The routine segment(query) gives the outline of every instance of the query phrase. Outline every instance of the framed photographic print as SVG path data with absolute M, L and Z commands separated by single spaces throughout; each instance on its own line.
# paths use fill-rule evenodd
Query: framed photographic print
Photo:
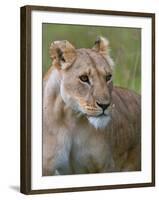
M 155 13 L 142 13 L 115 11 L 80 9 L 34 6 L 23 6 L 21 10 L 21 193 L 28 194 L 81 191 L 153 186 L 155 185 Z

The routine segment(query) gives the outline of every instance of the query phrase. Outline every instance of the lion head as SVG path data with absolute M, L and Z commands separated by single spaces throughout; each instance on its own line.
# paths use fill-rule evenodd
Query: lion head
M 97 128 L 104 128 L 108 123 L 110 119 L 111 97 L 113 86 L 112 78 L 113 66 L 113 62 L 109 55 L 109 43 L 106 38 L 100 37 L 95 43 L 94 47 L 91 49 L 86 49 L 84 48 L 80 49 L 76 49 L 70 42 L 66 41 L 55 41 L 51 44 L 50 51 L 50 55 L 52 59 L 53 65 L 57 70 L 59 74 L 60 80 L 60 93 L 64 103 L 74 111 L 83 115 L 89 120 L 89 122 Z

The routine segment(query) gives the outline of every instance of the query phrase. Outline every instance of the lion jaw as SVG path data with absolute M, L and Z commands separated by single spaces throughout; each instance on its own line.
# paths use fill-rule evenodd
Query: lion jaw
M 89 122 L 97 129 L 103 129 L 107 126 L 110 121 L 111 117 L 107 115 L 107 116 L 94 117 L 90 116 L 92 117 L 88 117 Z

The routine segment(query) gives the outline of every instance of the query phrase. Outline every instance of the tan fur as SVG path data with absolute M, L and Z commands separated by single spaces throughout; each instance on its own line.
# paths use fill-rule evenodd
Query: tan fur
M 53 60 L 53 66 L 44 78 L 43 101 L 43 175 L 72 174 L 109 172 L 122 171 L 133 171 L 141 169 L 140 156 L 140 138 L 141 130 L 140 126 L 141 122 L 141 114 L 140 96 L 131 91 L 117 87 L 113 87 L 112 79 L 106 83 L 105 76 L 112 73 L 113 63 L 108 53 L 108 43 L 106 39 L 100 38 L 93 49 L 75 49 L 68 41 L 54 42 L 51 46 L 51 57 Z M 111 103 L 104 113 L 110 117 L 110 122 L 106 125 L 101 124 L 99 119 L 99 128 L 95 128 L 89 121 L 90 117 L 101 119 L 97 116 L 103 112 L 97 103 L 104 104 Z M 79 77 L 83 75 L 88 75 L 90 83 L 82 83 Z

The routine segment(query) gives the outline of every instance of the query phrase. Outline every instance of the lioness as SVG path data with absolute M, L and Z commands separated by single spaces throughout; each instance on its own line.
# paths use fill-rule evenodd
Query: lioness
M 141 154 L 140 150 L 141 120 L 140 114 L 141 114 L 140 96 L 133 92 L 119 87 L 113 87 L 112 75 L 113 69 L 113 62 L 109 54 L 109 44 L 106 38 L 101 37 L 95 42 L 95 46 L 91 49 L 75 49 L 74 46 L 67 41 L 56 41 L 51 44 L 50 53 L 52 61 L 52 66 L 46 74 L 43 81 L 43 171 L 43 176 L 62 174 L 60 175 L 71 174 L 97 173 L 141 170 Z

